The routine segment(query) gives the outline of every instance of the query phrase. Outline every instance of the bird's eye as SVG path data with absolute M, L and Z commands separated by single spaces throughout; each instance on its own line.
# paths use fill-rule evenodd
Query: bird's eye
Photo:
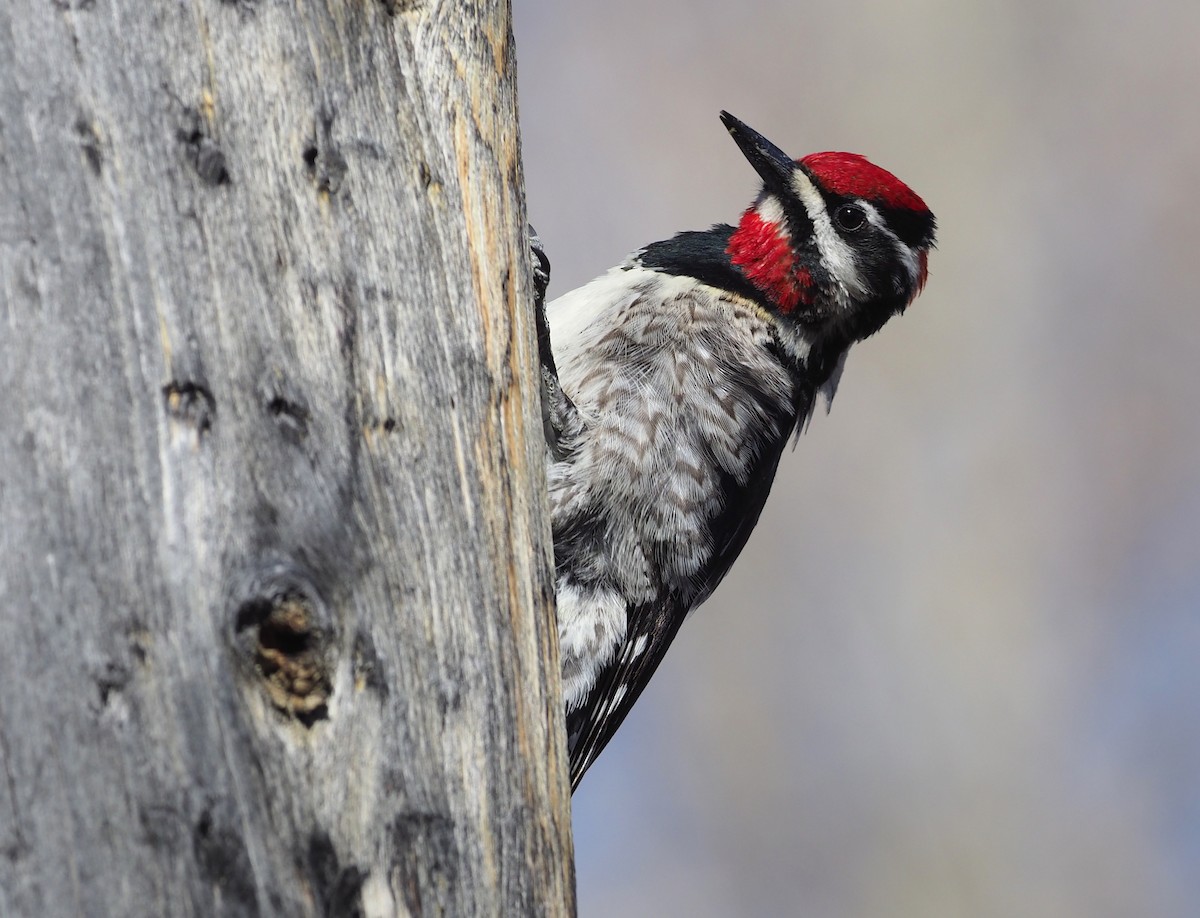
M 865 212 L 861 207 L 850 204 L 843 204 L 835 211 L 835 220 L 841 229 L 848 232 L 853 232 L 862 228 L 867 220 Z

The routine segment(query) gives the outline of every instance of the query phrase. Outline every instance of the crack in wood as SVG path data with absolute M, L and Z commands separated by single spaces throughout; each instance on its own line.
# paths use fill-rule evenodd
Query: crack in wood
M 193 849 L 197 864 L 204 877 L 220 889 L 222 914 L 256 916 L 260 914 L 253 871 L 245 843 L 240 834 L 228 827 L 216 824 L 211 809 L 205 808 L 197 821 L 192 833 Z
M 315 897 L 321 909 L 321 914 L 327 918 L 361 918 L 364 912 L 361 900 L 361 890 L 370 872 L 353 864 L 343 866 L 328 834 L 319 828 L 310 835 L 307 856 L 308 873 L 315 887 Z
M 266 408 L 275 420 L 278 427 L 285 436 L 294 443 L 298 443 L 307 436 L 310 413 L 304 404 L 281 395 L 276 395 L 267 402 Z

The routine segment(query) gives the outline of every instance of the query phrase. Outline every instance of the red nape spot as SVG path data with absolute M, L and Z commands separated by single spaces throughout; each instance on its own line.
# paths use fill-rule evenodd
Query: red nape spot
M 825 189 L 834 193 L 880 203 L 886 206 L 924 212 L 929 211 L 924 201 L 904 183 L 891 173 L 875 165 L 860 154 L 841 152 L 821 152 L 805 156 L 799 162 L 809 170 Z
M 781 312 L 791 312 L 800 302 L 809 303 L 812 297 L 812 278 L 807 268 L 795 268 L 795 257 L 786 233 L 777 224 L 765 221 L 753 207 L 745 212 L 737 229 L 732 235 L 726 251 L 734 265 L 738 266 L 749 280 L 773 300 Z

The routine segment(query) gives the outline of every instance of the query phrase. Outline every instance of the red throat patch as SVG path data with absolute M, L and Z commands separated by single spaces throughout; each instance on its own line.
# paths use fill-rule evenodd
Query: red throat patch
M 826 190 L 841 195 L 860 198 L 887 206 L 921 212 L 929 211 L 924 201 L 903 182 L 890 172 L 877 166 L 859 154 L 840 152 L 821 152 L 805 156 L 799 162 L 808 169 Z
M 801 303 L 810 303 L 812 298 L 812 278 L 807 268 L 795 266 L 795 256 L 786 232 L 775 223 L 764 220 L 752 206 L 744 213 L 739 225 L 732 235 L 726 250 L 732 261 L 755 286 L 769 296 L 783 313 L 791 312 Z

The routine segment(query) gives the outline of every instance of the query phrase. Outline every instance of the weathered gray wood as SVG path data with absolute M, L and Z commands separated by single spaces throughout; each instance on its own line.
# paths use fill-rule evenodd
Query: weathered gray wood
M 3 916 L 561 914 L 573 912 L 572 862 L 542 472 L 510 25 L 507 1 L 21 0 L 0 4 L 0 779 L 0 912 Z

